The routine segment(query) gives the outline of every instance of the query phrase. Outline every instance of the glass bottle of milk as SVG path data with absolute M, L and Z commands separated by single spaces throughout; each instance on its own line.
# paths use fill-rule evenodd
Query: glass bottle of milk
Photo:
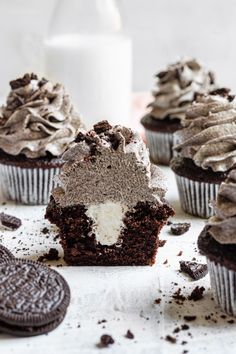
M 45 41 L 45 75 L 54 81 L 63 83 L 72 97 L 82 114 L 87 128 L 91 128 L 93 124 L 103 119 L 107 119 L 112 124 L 130 125 L 130 114 L 132 79 L 132 47 L 131 40 L 123 34 L 120 15 L 115 0 L 57 0 L 48 36 Z

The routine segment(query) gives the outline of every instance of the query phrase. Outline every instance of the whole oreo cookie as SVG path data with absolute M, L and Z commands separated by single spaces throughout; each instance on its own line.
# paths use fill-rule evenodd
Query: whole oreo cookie
M 13 259 L 0 264 L 0 331 L 20 336 L 31 336 L 46 333 L 57 327 L 63 319 L 70 301 L 70 290 L 68 285 L 64 278 L 57 272 L 38 262 L 17 259 Z
M 15 258 L 13 254 L 5 247 L 2 245 L 0 245 L 0 263 L 7 261 L 8 261 Z

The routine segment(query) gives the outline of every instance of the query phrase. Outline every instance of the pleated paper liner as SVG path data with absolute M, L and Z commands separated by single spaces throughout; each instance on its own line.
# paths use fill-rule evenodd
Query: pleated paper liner
M 208 259 L 207 260 L 209 273 L 210 275 L 211 286 L 213 291 L 214 297 L 216 302 L 223 311 L 229 315 L 236 316 L 236 272 L 225 267 Z
M 214 212 L 212 207 L 210 205 L 211 202 L 216 199 L 218 191 L 220 185 L 215 183 L 201 182 L 189 179 L 189 178 L 181 176 L 175 174 L 180 199 L 181 207 L 186 213 L 203 218 L 208 218 L 213 215 Z
M 37 205 L 45 205 L 48 203 L 51 191 L 54 185 L 54 177 L 59 173 L 60 169 L 59 167 L 43 168 L 23 168 L 16 166 L 0 164 L 0 175 L 3 195 L 8 199 L 22 204 Z

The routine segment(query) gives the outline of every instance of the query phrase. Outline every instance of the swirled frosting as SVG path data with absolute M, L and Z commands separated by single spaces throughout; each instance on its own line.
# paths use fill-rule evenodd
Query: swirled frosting
M 146 202 L 161 203 L 166 191 L 164 181 L 164 177 L 160 169 L 150 163 L 148 151 L 144 143 L 138 134 L 125 127 L 117 126 L 112 127 L 105 120 L 94 126 L 94 129 L 86 133 L 81 131 L 77 137 L 75 146 L 66 151 L 63 156 L 64 164 L 59 177 L 59 186 L 53 190 L 52 194 L 56 202 L 63 207 L 72 205 L 83 204 L 87 207 L 92 204 L 103 204 L 108 202 L 117 203 L 121 202 L 128 207 L 133 207 L 139 202 Z
M 226 244 L 236 244 L 236 169 L 231 170 L 226 181 L 221 184 L 218 194 L 216 202 L 213 204 L 214 206 L 215 215 L 209 219 L 208 224 L 210 226 L 208 231 L 219 243 Z
M 192 103 L 197 93 L 204 93 L 213 89 L 215 81 L 213 74 L 205 69 L 199 62 L 194 59 L 185 59 L 175 64 L 169 65 L 166 70 L 157 74 L 158 81 L 157 84 L 157 90 L 153 92 L 154 101 L 148 106 L 152 108 L 150 113 L 152 117 L 159 119 L 163 119 L 167 117 L 171 119 L 177 118 L 181 120 L 184 118 L 187 107 Z
M 74 139 L 78 129 L 82 123 L 79 115 L 75 110 L 69 96 L 65 91 L 64 87 L 59 83 L 53 84 L 45 79 L 39 80 L 37 76 L 33 74 L 26 74 L 24 77 L 10 82 L 11 90 L 8 96 L 6 104 L 2 107 L 0 115 L 0 149 L 11 155 L 17 155 L 22 154 L 29 158 L 37 158 L 45 156 L 49 153 L 54 156 L 60 156 L 68 147 Z
M 178 143 L 174 148 L 179 152 L 180 156 L 192 159 L 196 165 L 204 169 L 210 168 L 214 171 L 220 171 L 224 172 L 233 167 L 236 162 L 236 99 L 230 94 L 230 90 L 222 88 L 214 91 L 209 95 L 199 95 L 194 103 L 188 109 L 186 113 L 186 118 L 184 122 L 185 128 L 175 133 L 176 140 Z

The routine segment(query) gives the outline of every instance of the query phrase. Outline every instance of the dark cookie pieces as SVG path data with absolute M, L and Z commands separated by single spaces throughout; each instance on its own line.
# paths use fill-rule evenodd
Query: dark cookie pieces
M 18 229 L 22 224 L 21 220 L 18 218 L 14 216 L 6 214 L 2 212 L 0 214 L 0 225 L 7 229 L 14 230 Z
M 189 229 L 191 225 L 190 223 L 173 223 L 171 226 L 171 233 L 174 235 L 181 235 L 187 232 Z
M 7 333 L 13 333 L 17 335 L 35 335 L 48 332 L 56 327 L 63 319 L 70 301 L 70 290 L 68 285 L 64 278 L 57 272 L 40 263 L 26 260 L 13 259 L 0 264 L 0 325 L 1 329 Z
M 191 261 L 180 261 L 180 270 L 185 273 L 189 275 L 193 280 L 198 280 L 204 277 L 205 277 L 208 272 L 207 264 L 203 264 Z

